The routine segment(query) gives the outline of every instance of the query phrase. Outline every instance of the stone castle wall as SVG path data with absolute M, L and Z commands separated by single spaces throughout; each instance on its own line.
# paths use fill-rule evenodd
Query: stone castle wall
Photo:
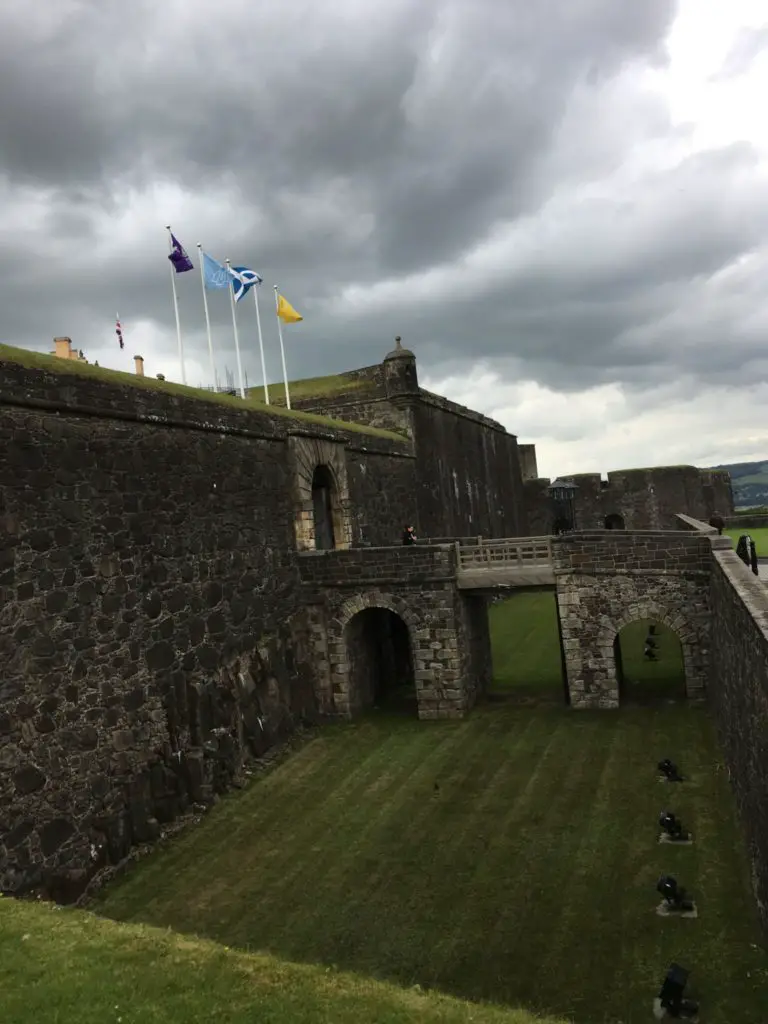
M 361 383 L 360 388 L 342 388 L 329 396 L 298 399 L 296 407 L 360 423 L 397 430 L 413 440 L 416 459 L 417 515 L 409 519 L 404 506 L 399 517 L 401 525 L 411 521 L 420 536 L 458 536 L 481 535 L 487 538 L 524 535 L 529 531 L 517 438 L 498 423 L 478 413 L 418 387 L 415 359 L 410 353 L 398 358 L 388 358 L 380 365 L 340 375 L 340 380 Z M 535 464 L 535 450 L 528 456 Z
M 415 491 L 412 453 L 408 442 L 128 386 L 120 387 L 90 377 L 42 372 L 3 362 L 0 378 L 0 797 L 0 889 L 11 892 L 37 887 L 63 899 L 77 894 L 97 867 L 124 857 L 133 844 L 154 838 L 163 824 L 227 788 L 246 758 L 262 753 L 299 720 L 318 715 L 311 610 L 303 607 L 295 550 L 304 514 L 300 466 L 318 444 L 345 473 L 350 532 L 364 524 L 369 536 L 390 543 L 399 529 L 388 501 L 407 508 Z
M 605 481 L 597 473 L 570 475 L 562 478 L 578 486 L 574 497 L 575 525 L 578 530 L 605 529 L 607 517 L 612 517 L 615 523 L 621 522 L 626 530 L 675 530 L 675 516 L 682 512 L 706 523 L 715 513 L 725 517 L 733 513 L 733 500 L 729 475 L 722 472 L 698 469 L 691 466 L 662 466 L 648 469 L 626 470 L 608 473 Z M 548 480 L 528 480 L 525 485 L 529 524 L 534 535 L 545 525 L 544 533 L 551 533 L 554 516 L 551 501 L 547 492 Z
M 732 550 L 715 550 L 711 581 L 712 643 L 709 695 L 739 812 L 746 836 L 752 867 L 752 882 L 762 923 L 768 934 L 768 593 L 765 582 L 754 576 Z
M 566 535 L 553 541 L 553 557 L 565 660 L 572 707 L 577 708 L 619 708 L 620 698 L 613 643 L 620 629 L 633 620 L 654 619 L 676 631 L 682 646 L 688 697 L 705 697 L 709 672 L 710 628 L 709 582 L 712 553 L 709 538 L 697 534 L 666 532 L 633 533 L 597 531 Z

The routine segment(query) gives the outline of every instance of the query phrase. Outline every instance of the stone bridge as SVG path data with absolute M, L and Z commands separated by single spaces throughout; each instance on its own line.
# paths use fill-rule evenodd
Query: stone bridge
M 675 630 L 682 645 L 688 697 L 704 697 L 709 670 L 710 620 L 709 591 L 714 549 L 730 547 L 730 541 L 706 529 L 697 532 L 681 518 L 679 531 L 593 531 L 554 537 L 518 538 L 491 541 L 473 537 L 447 543 L 423 543 L 411 546 L 306 552 L 297 557 L 313 641 L 321 709 L 326 715 L 348 717 L 375 701 L 385 675 L 397 675 L 414 686 L 419 717 L 426 719 L 462 717 L 490 682 L 492 669 L 487 607 L 490 595 L 515 587 L 549 587 L 555 591 L 568 701 L 575 708 L 616 708 L 621 704 L 614 645 L 619 630 L 632 621 L 651 618 Z

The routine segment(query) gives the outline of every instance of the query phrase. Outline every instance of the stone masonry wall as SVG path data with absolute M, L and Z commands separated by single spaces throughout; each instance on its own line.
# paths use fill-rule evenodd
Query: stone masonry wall
M 500 538 L 526 535 L 528 531 L 524 492 L 516 437 L 493 422 L 447 402 L 435 400 L 425 392 L 412 408 L 417 466 L 419 525 L 422 535 L 435 537 L 481 535 L 486 538 Z
M 709 581 L 711 565 L 711 544 L 707 537 L 681 532 L 653 532 L 641 533 L 595 531 L 569 535 L 553 540 L 553 560 L 570 699 L 573 708 L 618 708 L 619 694 L 614 657 L 613 642 L 621 628 L 634 620 L 652 618 L 676 631 L 682 645 L 688 697 L 705 696 L 709 670 L 710 628 Z
M 0 387 L 0 889 L 11 893 L 39 889 L 63 900 L 74 898 L 100 866 L 123 859 L 133 844 L 155 838 L 161 826 L 195 803 L 207 803 L 227 788 L 246 758 L 261 754 L 298 720 L 318 714 L 313 611 L 301 605 L 294 536 L 295 482 L 287 449 L 290 432 L 315 432 L 346 449 L 349 481 L 363 478 L 366 459 L 375 457 L 377 477 L 399 494 L 405 493 L 409 444 L 284 417 L 63 373 L 46 373 L 3 362 Z M 394 515 L 382 505 L 365 516 L 378 530 L 388 529 Z M 350 482 L 352 504 L 361 494 Z
M 768 591 L 762 581 L 753 575 L 732 550 L 715 550 L 711 581 L 712 647 L 709 695 L 733 789 L 745 832 L 752 866 L 752 881 L 761 921 L 768 935 Z
M 360 423 L 397 432 L 411 437 L 411 422 L 408 407 L 390 399 L 387 389 L 383 364 L 377 364 L 337 374 L 337 386 L 328 394 L 292 397 L 292 404 L 294 408 L 312 411 L 343 421 Z M 278 396 L 277 401 L 283 405 L 284 399 Z
M 361 696 L 352 691 L 346 628 L 356 614 L 368 608 L 386 608 L 398 615 L 408 627 L 413 655 L 419 715 L 423 719 L 462 717 L 472 705 L 487 676 L 487 663 L 474 664 L 470 652 L 487 652 L 488 642 L 484 643 L 477 608 L 470 606 L 456 588 L 455 550 L 451 547 L 408 547 L 353 550 L 302 555 L 299 560 L 305 603 L 311 611 L 317 663 L 324 667 L 322 713 L 349 718 L 361 705 Z
M 733 504 L 729 475 L 685 466 L 661 467 L 610 472 L 604 481 L 597 472 L 562 477 L 578 486 L 574 499 L 576 530 L 604 529 L 606 516 L 621 515 L 626 530 L 668 530 L 676 528 L 675 515 L 682 512 L 705 522 L 715 513 L 725 516 L 732 512 Z M 529 481 L 525 484 L 529 522 L 547 523 L 546 533 L 550 532 L 553 515 L 550 500 L 546 490 L 547 481 Z

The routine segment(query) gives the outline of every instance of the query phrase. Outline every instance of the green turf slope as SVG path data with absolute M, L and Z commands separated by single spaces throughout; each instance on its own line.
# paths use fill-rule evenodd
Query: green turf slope
M 119 925 L 87 913 L 22 902 L 0 898 L 0 1020 L 5 1024 L 311 1024 L 404 1024 L 408 1022 L 433 1024 L 565 1024 L 552 1018 L 540 1019 L 524 1011 L 474 1005 L 436 993 L 408 990 L 323 967 L 291 964 L 270 956 L 241 953 L 212 942 L 179 936 L 167 930 L 138 925 Z

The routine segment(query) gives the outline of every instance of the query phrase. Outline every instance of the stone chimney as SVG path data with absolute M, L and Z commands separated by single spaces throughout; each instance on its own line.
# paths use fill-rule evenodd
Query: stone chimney
M 70 337 L 56 337 L 54 340 L 55 349 L 54 353 L 58 358 L 69 359 L 73 358 L 73 354 L 71 348 L 72 343 Z
M 141 355 L 134 356 L 135 370 L 136 375 L 140 376 L 144 376 L 144 361 Z
M 73 350 L 70 337 L 55 337 L 54 342 L 55 348 L 52 354 L 59 358 L 87 362 L 82 350 Z

